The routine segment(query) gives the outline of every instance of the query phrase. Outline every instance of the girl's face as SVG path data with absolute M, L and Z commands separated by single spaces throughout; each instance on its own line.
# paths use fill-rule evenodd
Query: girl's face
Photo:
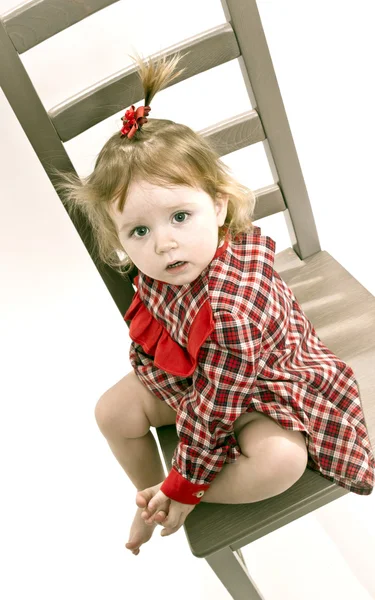
M 145 182 L 133 182 L 129 188 L 126 202 L 122 214 L 112 204 L 111 215 L 119 233 L 119 238 L 126 253 L 140 271 L 154 279 L 174 285 L 183 285 L 193 282 L 214 258 L 218 245 L 218 228 L 224 224 L 227 212 L 228 197 L 216 199 L 215 204 L 209 195 L 202 190 L 196 190 L 186 186 L 176 186 L 172 188 L 161 187 Z M 168 264 L 183 260 L 185 264 L 182 268 L 168 269 Z

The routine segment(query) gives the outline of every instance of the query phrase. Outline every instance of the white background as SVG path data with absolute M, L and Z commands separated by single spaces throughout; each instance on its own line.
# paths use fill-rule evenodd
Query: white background
M 11 600 L 34 596 L 42 600 L 148 597 L 153 593 L 167 600 L 230 598 L 205 561 L 191 555 L 183 529 L 168 538 L 161 538 L 159 527 L 137 557 L 124 548 L 135 511 L 135 489 L 115 459 L 95 423 L 94 407 L 101 394 L 129 371 L 129 332 L 5 97 L 0 90 L 0 134 L 1 366 L 1 538 L 2 558 L 1 597 Z M 375 294 L 373 225 L 374 221 L 373 160 L 372 142 L 375 135 L 373 73 L 375 7 L 372 1 L 316 0 L 257 1 L 316 221 L 321 245 L 370 291 Z M 373 559 L 375 552 L 374 495 L 367 497 L 350 494 L 245 547 L 243 552 L 253 577 L 267 600 L 337 600 L 375 598 Z M 130 63 L 133 48 L 147 55 L 226 21 L 219 0 L 190 0 L 184 3 L 171 0 L 142 0 L 140 17 L 135 3 L 123 0 L 22 55 L 22 59 L 47 109 Z M 152 104 L 152 116 L 179 120 L 198 130 L 251 108 L 236 60 L 159 93 Z M 104 141 L 122 125 L 117 114 L 65 145 L 80 175 L 88 173 Z M 244 183 L 255 189 L 273 181 L 260 144 L 223 159 Z M 290 245 L 281 214 L 258 223 L 277 243 L 277 253 Z M 18 4 L 15 0 L 0 0 L 0 16 Z

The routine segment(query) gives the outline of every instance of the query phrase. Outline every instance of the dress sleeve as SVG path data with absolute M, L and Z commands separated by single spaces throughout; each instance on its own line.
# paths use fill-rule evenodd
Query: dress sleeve
M 192 376 L 192 385 L 180 401 L 177 413 L 176 426 L 180 441 L 175 450 L 172 461 L 172 469 L 160 489 L 170 498 L 182 503 L 191 504 L 198 504 L 210 484 L 222 468 L 225 462 L 234 462 L 240 454 L 233 430 L 234 421 L 245 412 L 251 401 L 251 390 L 255 382 L 259 366 L 262 335 L 260 329 L 252 323 L 246 315 L 238 315 L 225 311 L 215 313 L 215 329 L 200 349 L 196 368 Z

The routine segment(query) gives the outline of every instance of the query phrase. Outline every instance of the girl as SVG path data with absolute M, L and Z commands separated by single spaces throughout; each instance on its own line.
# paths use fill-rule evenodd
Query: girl
M 174 70 L 182 56 L 147 62 L 136 56 L 145 97 L 145 106 L 126 110 L 122 129 L 114 134 L 99 153 L 93 173 L 83 181 L 72 175 L 61 176 L 69 207 L 83 209 L 95 230 L 99 258 L 126 275 L 136 266 L 138 273 L 134 280 L 137 291 L 124 317 L 130 324 L 132 371 L 107 391 L 97 402 L 95 413 L 97 422 L 113 453 L 137 489 L 137 509 L 127 546 L 136 556 L 158 523 L 164 525 L 162 535 L 176 532 L 199 502 L 252 503 L 281 493 L 294 484 L 308 467 L 335 483 L 358 494 L 370 494 L 373 488 L 375 463 L 360 402 L 359 390 L 351 367 L 334 355 L 320 340 L 290 289 L 274 269 L 275 242 L 251 223 L 255 195 L 236 181 L 205 139 L 186 126 L 171 121 L 148 118 L 152 97 L 180 74 Z M 150 426 L 157 427 L 176 423 L 179 442 L 174 453 L 171 471 L 166 479 Z

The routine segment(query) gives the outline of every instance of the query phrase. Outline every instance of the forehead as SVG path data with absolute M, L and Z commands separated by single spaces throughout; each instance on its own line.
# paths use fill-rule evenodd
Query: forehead
M 169 186 L 157 185 L 146 182 L 134 182 L 129 187 L 126 200 L 126 204 L 130 209 L 133 205 L 138 207 L 140 203 L 155 203 L 156 205 L 165 204 L 181 200 L 191 199 L 201 195 L 203 191 L 183 185 Z
M 116 203 L 112 208 L 112 212 L 116 219 L 125 224 L 132 223 L 148 216 L 151 208 L 153 211 L 164 212 L 178 208 L 182 206 L 201 206 L 204 201 L 211 200 L 207 194 L 202 190 L 183 185 L 165 187 L 156 185 L 144 181 L 140 182 L 134 182 L 129 186 L 124 207 L 121 214 Z

